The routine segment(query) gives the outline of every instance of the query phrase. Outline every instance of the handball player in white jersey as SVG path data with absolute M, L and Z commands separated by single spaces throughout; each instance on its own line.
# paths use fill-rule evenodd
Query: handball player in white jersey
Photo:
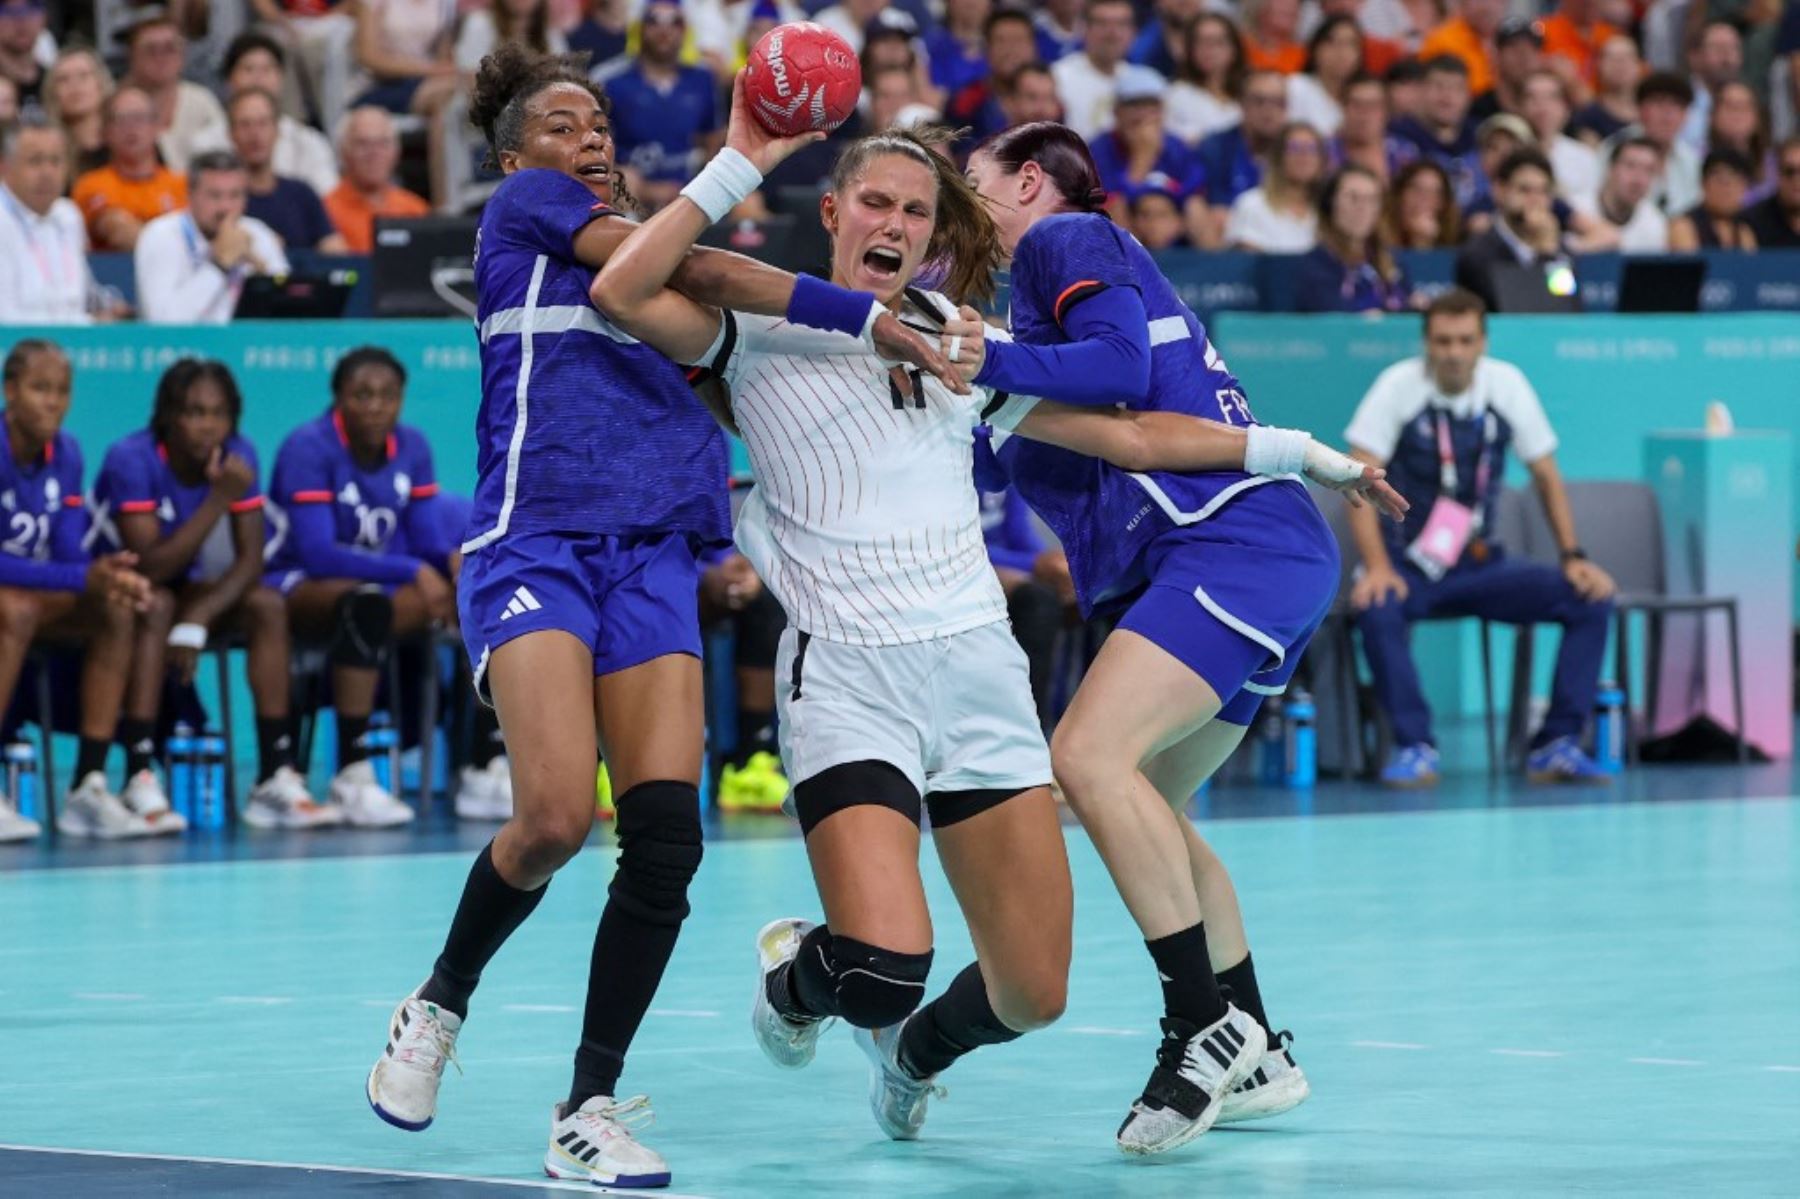
M 993 394 L 958 395 L 932 378 L 892 368 L 857 339 L 703 305 L 663 287 L 699 235 L 759 185 L 762 173 L 812 138 L 774 139 L 744 116 L 739 84 L 724 152 L 668 207 L 622 242 L 593 284 L 593 303 L 634 337 L 721 378 L 758 481 L 737 522 L 736 541 L 791 617 L 777 666 L 781 748 L 827 921 L 779 920 L 762 929 L 753 1022 L 761 1048 L 779 1066 L 806 1065 L 828 1020 L 845 1018 L 874 1065 L 871 1101 L 878 1124 L 896 1140 L 917 1136 L 936 1075 L 965 1053 L 1049 1023 L 1063 1008 L 1070 951 L 1071 883 L 1026 661 L 1008 627 L 1004 597 L 986 558 L 972 478 L 972 429 Z M 955 169 L 917 136 L 893 131 L 852 142 L 841 154 L 820 212 L 833 241 L 833 283 L 877 294 L 909 325 L 938 329 L 958 311 L 947 297 L 906 286 L 926 261 L 948 264 L 947 290 L 959 299 L 987 297 L 1000 247 L 991 218 Z M 1243 432 L 1177 413 L 1107 413 L 1040 403 L 1015 431 L 1143 469 L 1243 466 Z M 967 920 L 978 956 L 936 1001 L 919 1009 L 932 956 L 932 928 L 917 864 L 921 811 L 929 811 L 939 854 Z

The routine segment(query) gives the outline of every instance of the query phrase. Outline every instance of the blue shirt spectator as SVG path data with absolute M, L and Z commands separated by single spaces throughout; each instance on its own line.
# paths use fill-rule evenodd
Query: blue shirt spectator
M 967 86 L 986 79 L 992 69 L 988 58 L 985 32 L 990 10 L 990 0 L 946 0 L 944 25 L 926 33 L 923 39 L 928 59 L 931 82 L 946 94 L 953 96 Z
M 1443 166 L 1451 180 L 1457 204 L 1464 211 L 1488 192 L 1488 182 L 1481 165 L 1475 124 L 1469 117 L 1470 100 L 1468 67 L 1451 55 L 1441 55 L 1426 62 L 1420 116 L 1402 116 L 1392 123 L 1390 134 L 1414 147 L 1419 154 Z
M 1374 264 L 1363 262 L 1352 265 L 1339 258 L 1326 244 L 1321 243 L 1300 258 L 1296 268 L 1296 311 L 1311 313 L 1354 313 L 1405 310 L 1411 293 L 1411 284 L 1402 266 L 1395 264 L 1395 276 L 1385 276 Z
M 1160 151 L 1153 165 L 1142 177 L 1135 180 L 1129 177 L 1129 153 L 1118 132 L 1111 132 L 1096 139 L 1090 148 L 1102 185 L 1109 195 L 1129 195 L 1144 189 L 1163 191 L 1180 201 L 1197 192 L 1205 192 L 1207 180 L 1197 155 L 1173 135 L 1164 134 Z
M 276 176 L 273 190 L 265 193 L 246 192 L 246 214 L 265 223 L 280 237 L 287 249 L 314 249 L 336 232 L 318 194 L 302 180 Z
M 712 75 L 706 68 L 683 66 L 678 62 L 686 27 L 679 5 L 667 0 L 652 0 L 643 13 L 641 54 L 603 84 L 612 104 L 612 125 L 618 162 L 636 170 L 649 182 L 680 185 L 691 179 L 704 159 L 703 142 L 721 129 L 718 89 Z
M 1252 152 L 1242 126 L 1236 125 L 1204 138 L 1199 144 L 1197 154 L 1209 204 L 1216 206 L 1228 206 L 1240 196 L 1259 185 L 1262 177 L 1262 167 Z

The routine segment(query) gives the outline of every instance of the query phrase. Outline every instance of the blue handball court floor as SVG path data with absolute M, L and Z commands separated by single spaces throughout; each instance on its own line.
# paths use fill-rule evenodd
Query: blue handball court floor
M 1293 1030 L 1314 1098 L 1279 1120 L 1215 1131 L 1166 1158 L 1125 1160 L 1110 1138 L 1153 1062 L 1157 986 L 1142 946 L 1085 836 L 1069 829 L 1078 904 L 1071 1003 L 1057 1026 L 959 1063 L 917 1144 L 887 1143 L 867 1116 L 865 1064 L 842 1027 L 830 1031 L 812 1068 L 786 1075 L 763 1062 L 746 1029 L 755 931 L 768 917 L 817 911 L 801 844 L 780 819 L 722 822 L 710 846 L 679 951 L 632 1055 L 623 1090 L 651 1095 L 658 1119 L 644 1139 L 669 1157 L 680 1196 L 1800 1195 L 1800 801 L 1793 766 L 1658 768 L 1579 795 L 1489 782 L 1478 761 L 1432 795 L 1397 798 L 1357 784 L 1326 784 L 1310 795 L 1219 788 L 1196 814 L 1237 877 L 1273 1022 Z M 428 970 L 483 830 L 436 825 L 396 832 L 237 837 L 124 847 L 0 848 L 0 1005 L 0 1196 L 353 1194 L 510 1195 L 585 1188 L 540 1176 L 549 1108 L 566 1088 L 594 922 L 612 863 L 611 833 L 602 831 L 488 971 L 430 1131 L 404 1134 L 373 1118 L 361 1092 L 392 1007 Z M 958 969 L 969 947 L 928 847 L 925 868 L 939 928 L 937 983 Z

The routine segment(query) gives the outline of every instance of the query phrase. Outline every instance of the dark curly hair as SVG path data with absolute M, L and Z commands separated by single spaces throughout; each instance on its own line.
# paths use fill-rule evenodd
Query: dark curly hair
M 385 348 L 371 345 L 364 345 L 351 350 L 337 362 L 330 379 L 330 389 L 335 401 L 345 394 L 356 371 L 366 366 L 383 367 L 393 372 L 403 388 L 407 380 L 407 373 L 404 366 L 394 354 Z
M 486 167 L 500 171 L 499 154 L 521 149 L 529 101 L 549 87 L 566 84 L 579 87 L 591 95 L 604 115 L 611 116 L 611 104 L 603 89 L 588 76 L 586 53 L 563 55 L 537 54 L 515 41 L 500 46 L 480 62 L 469 106 L 470 122 L 481 131 L 489 147 Z M 612 179 L 615 207 L 629 212 L 638 208 L 615 162 Z
M 161 376 L 155 394 L 149 427 L 158 442 L 166 442 L 193 387 L 202 382 L 212 382 L 219 386 L 225 397 L 232 435 L 238 432 L 243 410 L 242 394 L 230 369 L 221 361 L 186 357 L 176 361 Z

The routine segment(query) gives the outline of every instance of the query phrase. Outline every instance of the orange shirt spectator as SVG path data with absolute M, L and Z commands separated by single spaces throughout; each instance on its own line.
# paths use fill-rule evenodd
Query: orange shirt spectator
M 1364 36 L 1364 68 L 1367 73 L 1378 79 L 1384 78 L 1387 72 L 1396 62 L 1407 56 L 1407 50 L 1400 41 Z
M 90 238 L 97 249 L 129 249 L 110 245 L 100 229 L 100 218 L 110 210 L 121 210 L 142 224 L 162 215 L 185 207 L 187 203 L 187 186 L 184 178 L 158 163 L 150 175 L 143 177 L 127 177 L 111 164 L 83 174 L 73 188 L 72 199 L 81 210 L 88 226 Z
M 1468 67 L 1471 94 L 1480 95 L 1492 89 L 1495 78 L 1494 66 L 1486 43 L 1461 14 L 1434 27 L 1422 41 L 1418 57 L 1422 62 L 1446 53 L 1458 58 Z
M 1246 32 L 1244 36 L 1246 61 L 1247 66 L 1252 69 L 1276 72 L 1286 75 L 1302 73 L 1306 65 L 1306 49 L 1303 44 L 1289 41 L 1266 46 L 1258 42 L 1253 36 Z
M 1547 56 L 1559 56 L 1573 63 L 1580 78 L 1591 87 L 1595 81 L 1595 66 L 1599 48 L 1620 31 L 1602 21 L 1593 18 L 1585 26 L 1569 13 L 1570 4 L 1564 3 L 1556 12 L 1542 21 L 1543 53 Z
M 432 210 L 430 204 L 418 195 L 398 186 L 390 186 L 375 200 L 344 181 L 323 198 L 324 207 L 338 233 L 344 238 L 350 253 L 364 256 L 372 252 L 374 222 L 377 217 L 417 217 L 429 215 Z

